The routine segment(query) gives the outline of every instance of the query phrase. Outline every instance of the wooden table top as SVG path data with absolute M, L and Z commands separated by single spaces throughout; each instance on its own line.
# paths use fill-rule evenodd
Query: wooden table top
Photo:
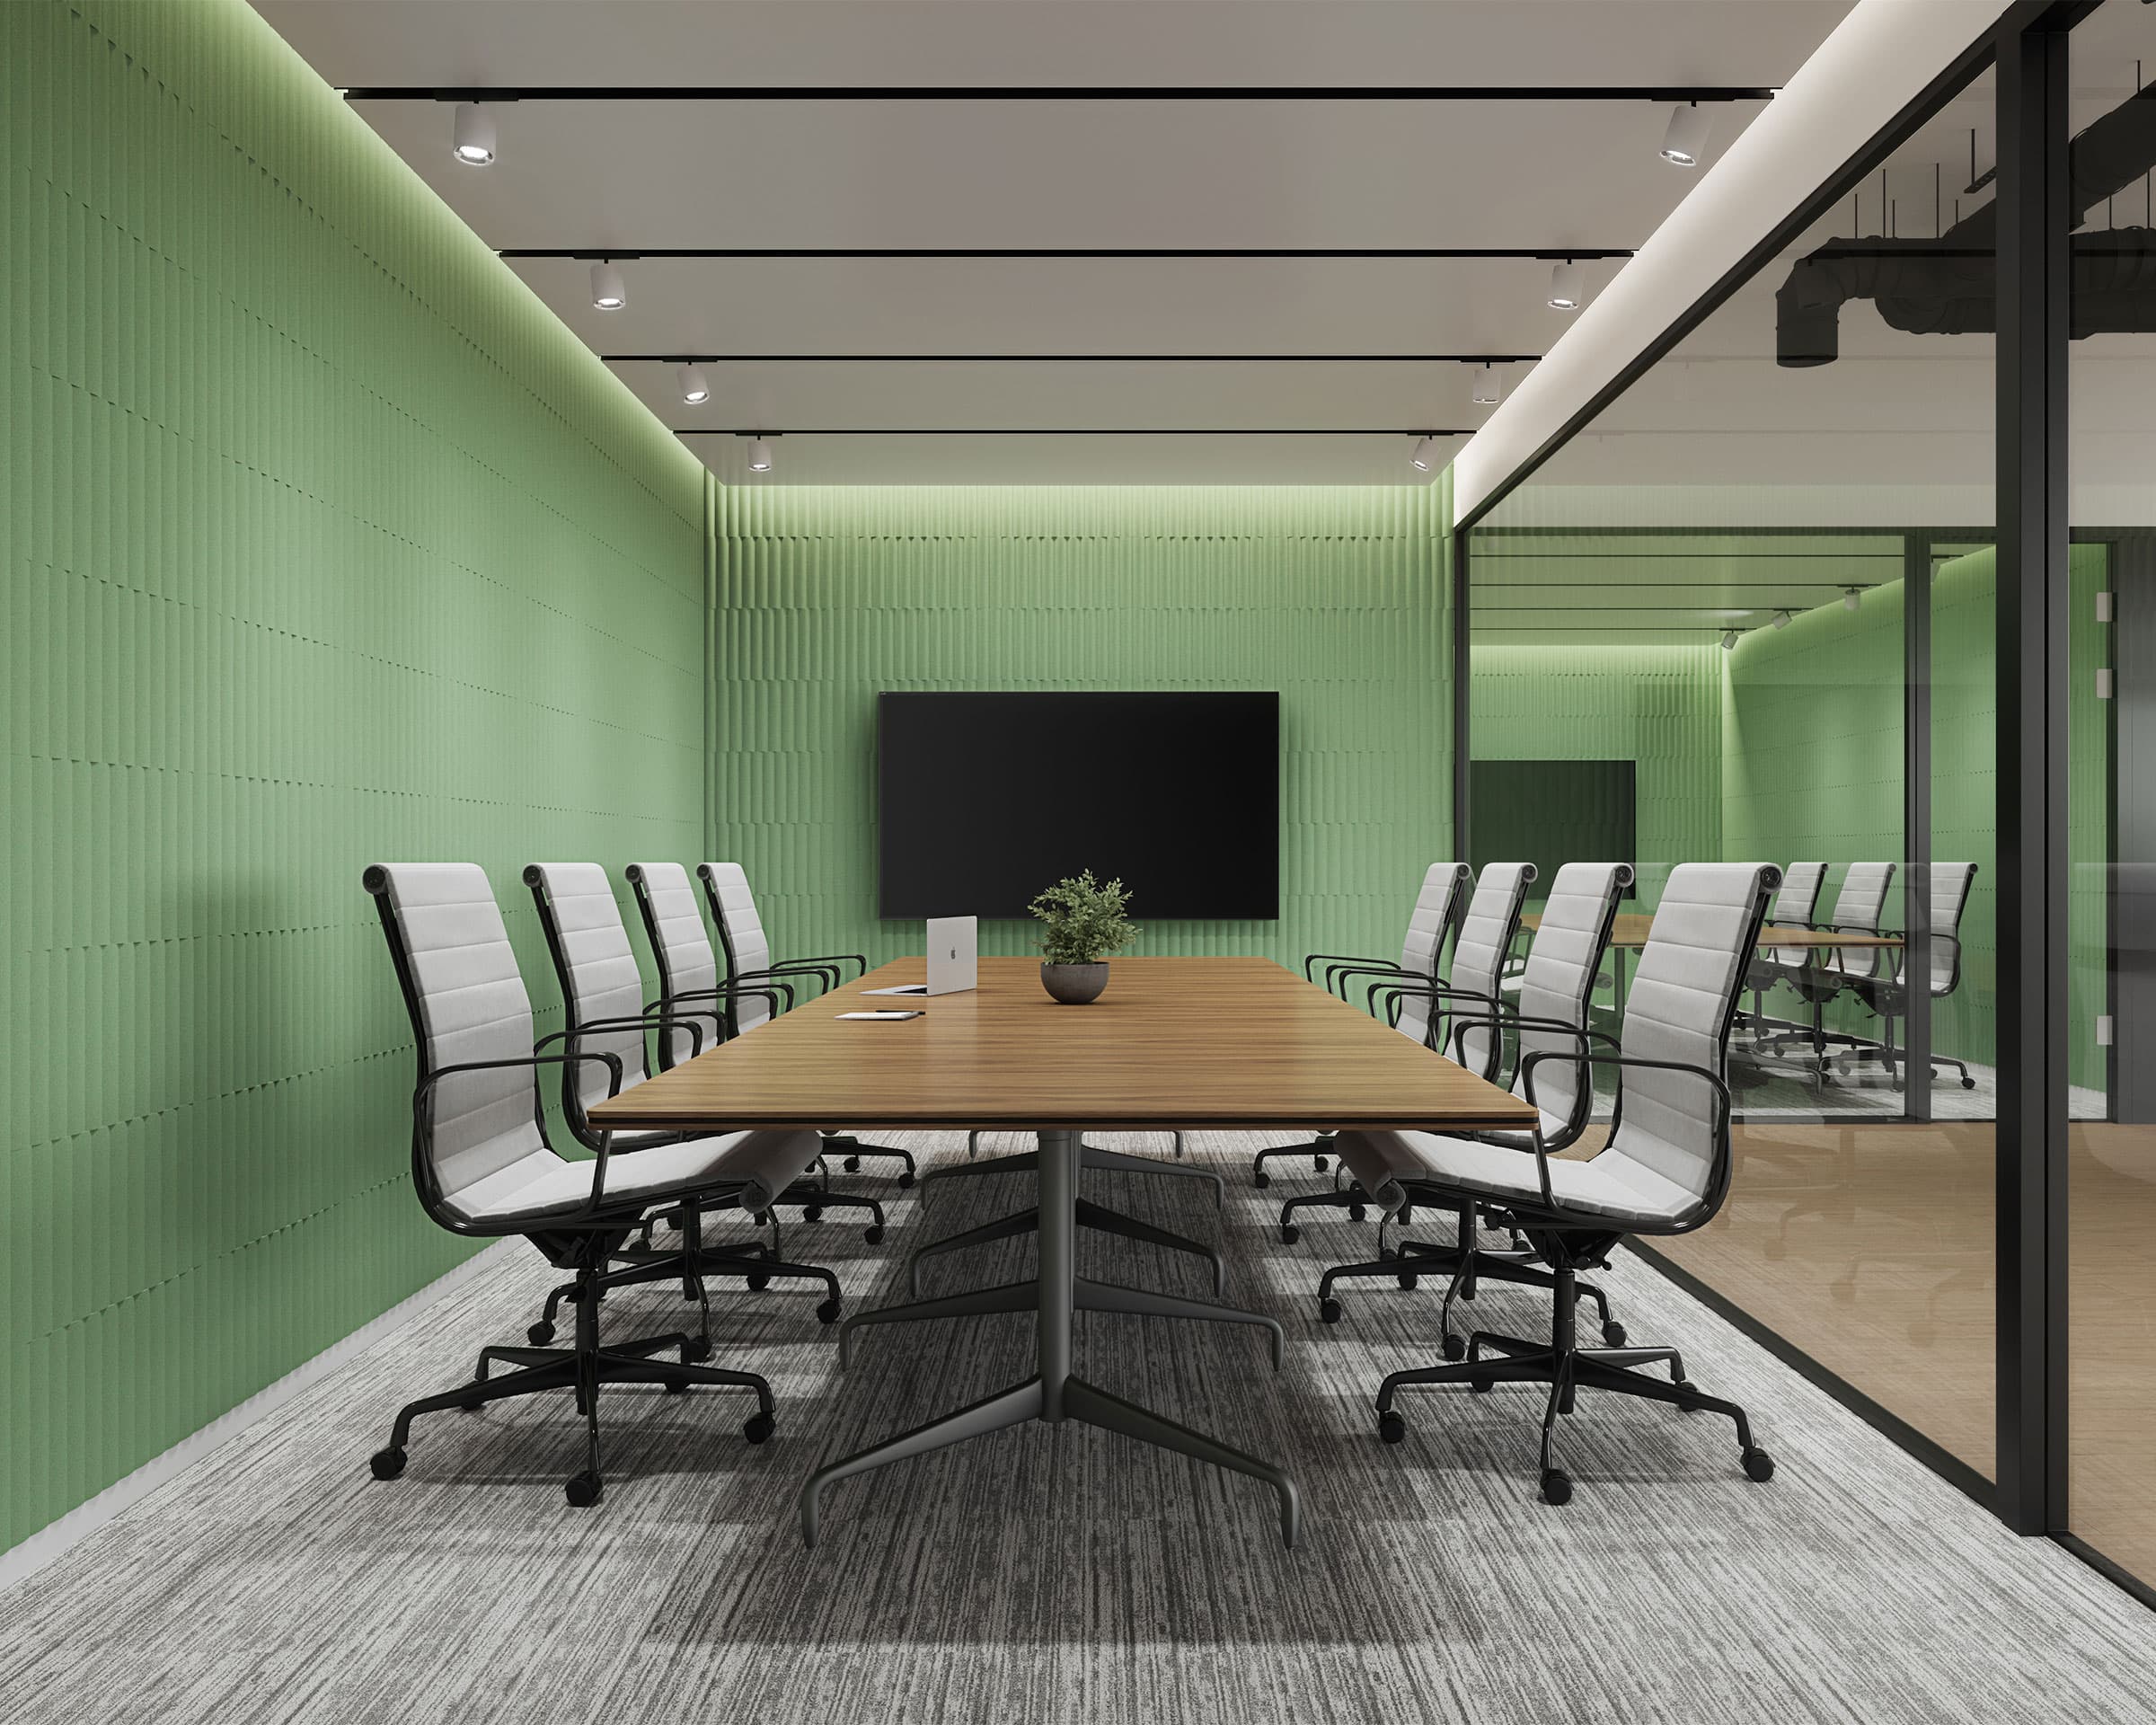
M 1901 935 L 1893 932 L 1861 934 L 1768 924 L 1763 927 L 1757 944 L 1794 949 L 1899 949 L 1904 943 Z M 1646 946 L 1653 918 L 1651 913 L 1619 913 L 1613 919 L 1611 945 L 1619 949 L 1639 950 Z M 1540 928 L 1541 914 L 1529 913 L 1522 916 L 1522 925 L 1531 931 Z
M 976 990 L 935 996 L 863 996 L 866 989 L 923 980 L 924 958 L 893 961 L 595 1108 L 590 1118 L 602 1129 L 703 1129 L 872 1124 L 896 1127 L 1151 1129 L 1215 1128 L 1515 1129 L 1533 1124 L 1532 1108 L 1269 960 L 1252 957 L 1114 959 L 1107 992 L 1087 1006 L 1058 1005 L 1043 992 L 1037 959 L 982 957 Z M 843 1021 L 840 1012 L 892 1006 L 921 1009 L 923 1016 L 902 1022 Z

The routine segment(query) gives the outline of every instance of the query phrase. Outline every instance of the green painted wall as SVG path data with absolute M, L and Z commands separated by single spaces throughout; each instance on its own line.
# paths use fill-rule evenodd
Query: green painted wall
M 693 857 L 701 837 L 702 471 L 240 0 L 24 2 L 0 6 L 1 534 L 4 534 L 6 1082 L 8 1135 L 0 1172 L 2 1547 L 29 1535 L 444 1271 L 469 1250 L 421 1216 L 409 1185 L 410 1036 L 359 870 L 372 859 L 471 857 L 490 868 L 531 977 L 549 974 L 515 870 L 533 857 Z
M 1308 951 L 1394 951 L 1426 865 L 1450 856 L 1448 489 L 714 488 L 711 849 L 747 867 L 780 951 L 860 951 L 877 960 L 919 949 L 918 925 L 875 917 L 874 699 L 882 689 L 1278 689 L 1283 699 L 1282 917 L 1270 923 L 1147 923 L 1142 881 L 1132 882 L 1143 953 L 1257 952 L 1297 964 Z M 985 925 L 984 951 L 1032 951 L 1032 924 Z
M 1721 652 L 1715 646 L 1477 646 L 1471 651 L 1471 748 L 1477 760 L 1632 759 L 1636 764 L 1639 908 L 1658 904 L 1661 884 L 1674 863 L 1722 855 L 1721 757 Z

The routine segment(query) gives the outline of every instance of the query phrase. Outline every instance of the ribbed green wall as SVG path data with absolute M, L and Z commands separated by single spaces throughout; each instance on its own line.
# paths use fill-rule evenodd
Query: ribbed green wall
M 1395 951 L 1425 867 L 1451 854 L 1447 489 L 714 488 L 711 848 L 747 866 L 780 951 L 862 951 L 877 960 L 919 949 L 918 924 L 877 920 L 873 777 L 875 697 L 880 690 L 1278 689 L 1283 729 L 1282 917 L 1268 923 L 1148 921 L 1142 881 L 1132 881 L 1143 953 L 1256 952 L 1296 963 L 1307 951 Z M 983 928 L 984 951 L 1032 951 L 1033 924 L 1001 922 Z M 991 816 L 996 787 L 981 787 L 984 818 Z
M 1 1201 L 4 1547 L 104 1487 L 443 1271 L 468 1250 L 420 1216 L 408 1181 L 409 1033 L 359 870 L 374 858 L 473 858 L 490 870 L 533 978 L 548 975 L 515 870 L 533 857 L 693 857 L 701 839 L 702 471 L 240 0 L 22 2 L 0 6 L 0 188 L 4 188 L 0 508 L 5 538 L 7 1135 Z
M 1472 649 L 1470 749 L 1478 760 L 1632 759 L 1636 764 L 1639 907 L 1652 908 L 1671 865 L 1722 855 L 1720 763 L 1721 653 L 1710 646 L 1579 647 L 1478 646 Z

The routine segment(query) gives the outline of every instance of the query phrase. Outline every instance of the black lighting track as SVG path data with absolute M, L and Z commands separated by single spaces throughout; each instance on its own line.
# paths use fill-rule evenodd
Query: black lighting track
M 756 428 L 699 427 L 673 429 L 677 437 L 774 438 L 779 437 L 893 437 L 941 438 L 974 437 L 1339 437 L 1439 438 L 1472 436 L 1472 429 L 1386 428 L 1255 428 L 1235 427 L 1194 428 L 1146 427 L 1143 428 Z
M 607 101 L 687 102 L 1722 102 L 1772 100 L 1773 87 L 1705 86 L 354 86 L 341 91 L 346 101 L 424 101 L 438 102 L 578 102 Z
M 1568 261 L 1630 259 L 1630 250 L 1595 248 L 925 248 L 801 247 L 783 248 L 503 248 L 497 254 L 505 260 L 542 259 L 621 262 L 670 259 L 714 260 L 793 259 L 1109 260 L 1524 260 Z
M 1540 354 L 782 354 L 613 353 L 599 356 L 608 364 L 1524 364 L 1540 362 Z

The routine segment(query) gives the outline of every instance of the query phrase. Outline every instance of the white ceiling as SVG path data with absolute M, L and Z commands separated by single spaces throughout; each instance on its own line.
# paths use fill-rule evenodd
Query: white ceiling
M 594 350 L 609 355 L 795 355 L 707 365 L 714 399 L 685 406 L 667 363 L 619 359 L 614 368 L 669 426 L 726 432 L 690 443 L 734 482 L 1408 482 L 1407 433 L 1478 425 L 1464 363 L 1286 363 L 1261 356 L 1541 354 L 1565 325 L 1545 305 L 1550 263 L 1531 258 L 790 258 L 623 259 L 630 305 L 610 314 L 591 308 L 586 261 L 517 258 L 510 265 Z M 450 108 L 429 99 L 361 100 L 353 105 L 492 248 L 589 253 L 676 249 L 1634 250 L 1695 181 L 1656 155 L 1666 111 L 1646 100 L 1074 100 L 1037 95 L 998 100 L 525 100 L 496 106 L 500 156 L 484 170 L 450 161 Z M 330 84 L 344 88 L 780 87 L 1778 87 L 1850 8 L 1841 0 L 254 0 L 258 8 Z M 1124 358 L 1112 364 L 950 363 L 950 355 L 1245 356 L 1232 365 Z M 772 475 L 747 476 L 736 429 L 790 430 Z M 1760 106 L 1718 103 L 1710 162 Z M 843 363 L 844 355 L 941 355 L 939 363 Z M 1621 264 L 1586 265 L 1592 289 Z

